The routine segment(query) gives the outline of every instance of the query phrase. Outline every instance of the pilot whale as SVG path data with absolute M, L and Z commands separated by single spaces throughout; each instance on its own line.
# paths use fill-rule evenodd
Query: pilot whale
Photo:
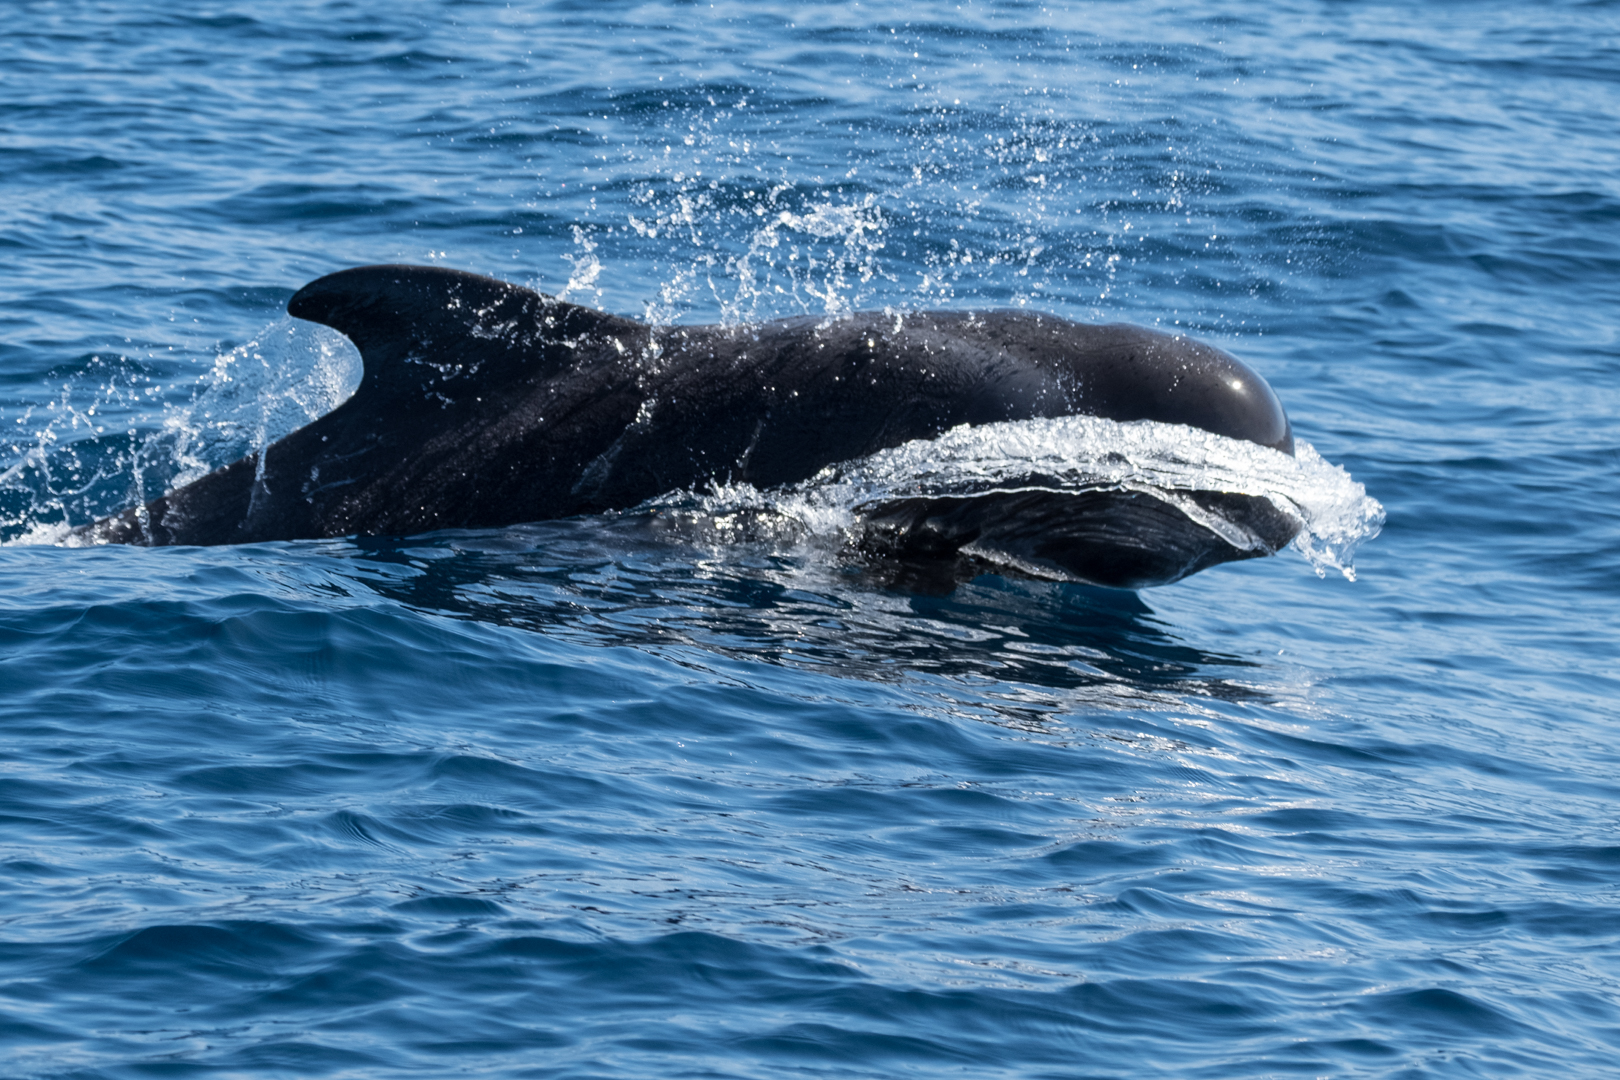
M 313 281 L 290 298 L 288 313 L 338 330 L 357 346 L 365 369 L 357 391 L 334 411 L 257 452 L 147 503 L 77 529 L 77 543 L 208 545 L 493 527 L 633 508 L 665 493 L 740 482 L 766 489 L 807 481 L 822 469 L 970 425 L 1072 416 L 1181 424 L 1293 454 L 1291 424 L 1268 383 L 1234 356 L 1190 338 L 1124 324 L 1088 325 L 1024 311 L 864 313 L 733 326 L 654 326 L 573 304 L 501 280 L 439 267 L 388 265 L 348 269 Z M 1189 493 L 1201 505 L 1240 522 L 1261 544 L 1235 547 L 1170 503 L 1136 490 L 1066 491 L 1035 485 L 899 497 L 860 508 L 859 549 L 876 558 L 947 566 L 960 577 L 1000 562 L 1022 572 L 1127 588 L 1169 582 L 1216 563 L 1271 553 L 1290 541 L 1301 524 L 1262 498 L 1217 491 Z

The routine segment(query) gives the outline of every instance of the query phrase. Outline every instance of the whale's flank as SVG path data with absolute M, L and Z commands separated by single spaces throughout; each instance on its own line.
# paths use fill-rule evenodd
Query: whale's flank
M 245 459 L 157 499 L 79 530 L 81 541 L 144 544 L 217 544 L 486 527 L 630 508 L 666 492 L 737 482 L 764 488 L 803 482 L 831 463 L 853 461 L 965 425 L 1082 415 L 1183 425 L 1292 453 L 1292 433 L 1281 404 L 1261 377 L 1221 349 L 1187 338 L 1123 324 L 1087 325 L 1027 312 L 858 314 L 835 319 L 797 318 L 748 327 L 652 327 L 568 303 L 495 279 L 437 267 L 373 266 L 342 271 L 311 282 L 290 299 L 288 313 L 338 329 L 360 350 L 365 372 L 356 394 L 330 414 Z M 1017 502 L 970 498 L 869 508 L 866 549 L 904 559 L 961 558 L 987 532 L 1018 539 L 1036 567 L 1103 584 L 1131 586 L 1169 581 L 1213 563 L 1265 553 L 1234 548 L 1164 505 L 1094 494 Z M 1282 522 L 1259 529 L 1273 550 L 1293 535 Z

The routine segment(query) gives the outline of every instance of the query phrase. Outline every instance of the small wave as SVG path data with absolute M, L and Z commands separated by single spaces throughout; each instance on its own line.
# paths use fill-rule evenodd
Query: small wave
M 1378 535 L 1385 519 L 1384 508 L 1341 467 L 1325 461 L 1309 443 L 1299 442 L 1293 455 L 1185 426 L 1146 421 L 1120 422 L 1083 415 L 955 427 L 935 439 L 915 440 L 856 461 L 829 466 L 805 482 L 762 492 L 746 484 L 718 486 L 708 493 L 667 496 L 653 502 L 652 508 L 693 510 L 717 520 L 736 515 L 771 515 L 784 520 L 777 527 L 823 537 L 851 532 L 866 508 L 901 499 L 1033 492 L 1133 491 L 1160 498 L 1241 551 L 1272 550 L 1249 526 L 1192 497 L 1198 493 L 1222 493 L 1264 498 L 1300 527 L 1292 545 L 1322 577 L 1330 568 L 1355 581 L 1353 554 L 1359 546 Z

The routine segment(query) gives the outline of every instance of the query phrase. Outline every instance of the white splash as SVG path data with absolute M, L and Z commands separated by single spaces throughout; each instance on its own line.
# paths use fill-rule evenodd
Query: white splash
M 219 464 L 205 459 L 198 452 L 223 442 L 247 444 L 244 453 L 257 452 L 283 436 L 332 411 L 357 389 L 363 370 L 357 349 L 341 334 L 323 326 L 284 316 L 263 329 L 253 340 L 217 358 L 201 392 L 190 405 L 170 410 L 163 418 L 163 430 L 173 436 L 172 460 L 183 469 L 170 485 L 188 484 Z
M 868 195 L 856 202 L 839 204 L 831 202 L 811 203 L 798 212 L 774 208 L 750 236 L 745 254 L 728 260 L 726 279 L 736 287 L 730 300 L 719 296 L 723 325 L 742 325 L 756 318 L 761 301 L 768 300 L 769 289 L 784 290 L 769 283 L 773 273 L 787 276 L 787 291 L 806 313 L 817 307 L 823 315 L 835 316 L 853 311 L 852 298 L 881 271 L 877 254 L 883 249 L 884 218 L 873 196 Z
M 252 341 L 217 356 L 208 371 L 191 388 L 189 401 L 159 404 L 175 392 L 145 380 L 127 358 L 94 358 L 85 373 L 63 383 L 57 399 L 23 417 L 26 422 L 42 411 L 45 421 L 8 449 L 10 459 L 0 463 L 0 495 L 8 506 L 0 515 L 0 530 L 12 533 L 9 544 L 64 543 L 69 527 L 190 482 L 224 463 L 256 451 L 336 408 L 354 392 L 361 378 L 360 354 L 344 336 L 323 326 L 283 317 L 266 326 Z M 108 432 L 104 417 L 119 416 L 118 430 Z
M 1252 531 L 1187 497 L 1192 492 L 1224 492 L 1264 498 L 1301 525 L 1293 545 L 1322 577 L 1331 568 L 1354 580 L 1353 552 L 1381 531 L 1385 511 L 1343 468 L 1326 462 L 1308 443 L 1297 442 L 1295 456 L 1185 426 L 1143 421 L 1123 423 L 1093 417 L 1069 416 L 953 428 L 935 439 L 916 440 L 857 461 L 829 466 L 806 482 L 762 493 L 745 484 L 720 487 L 697 499 L 701 513 L 717 516 L 746 510 L 784 515 L 812 535 L 833 535 L 853 528 L 864 506 L 900 498 L 1033 491 L 1127 490 L 1146 493 L 1171 504 L 1237 548 L 1254 551 L 1266 546 Z M 666 498 L 657 504 L 672 506 L 679 500 Z

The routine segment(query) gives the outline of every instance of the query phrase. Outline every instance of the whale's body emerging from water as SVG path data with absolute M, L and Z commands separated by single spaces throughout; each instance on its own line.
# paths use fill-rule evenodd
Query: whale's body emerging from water
M 762 490 L 805 482 L 830 464 L 853 462 L 960 427 L 1071 416 L 1176 424 L 1293 453 L 1289 420 L 1266 382 L 1228 353 L 1190 339 L 1126 325 L 1085 325 L 1027 312 L 866 314 L 797 318 L 750 326 L 657 328 L 571 304 L 499 280 L 435 267 L 373 266 L 342 271 L 312 282 L 290 299 L 289 314 L 335 328 L 357 345 L 365 370 L 357 392 L 333 412 L 256 453 L 146 504 L 79 529 L 80 542 L 203 545 L 489 527 L 631 508 L 663 493 L 744 482 Z M 1180 494 L 1238 524 L 1260 542 L 1236 547 L 1169 502 L 1136 489 L 1068 489 L 1035 476 L 1028 483 L 968 485 L 957 491 L 894 494 L 859 508 L 859 546 L 888 560 L 959 565 L 958 574 L 997 563 L 1030 572 L 1126 588 L 1168 582 L 1215 563 L 1270 553 L 1290 541 L 1301 524 L 1262 498 L 1214 490 Z

